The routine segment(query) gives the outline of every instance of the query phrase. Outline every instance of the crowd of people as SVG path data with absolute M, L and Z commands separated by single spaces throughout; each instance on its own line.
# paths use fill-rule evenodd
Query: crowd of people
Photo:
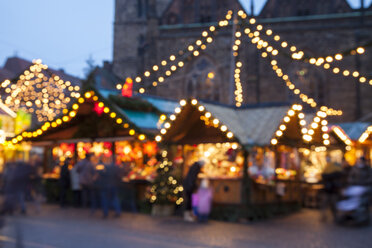
M 100 206 L 102 209 L 104 218 L 108 217 L 110 206 L 114 209 L 116 218 L 121 215 L 121 204 L 119 198 L 119 189 L 118 189 L 125 172 L 121 167 L 117 166 L 104 157 L 95 165 L 91 160 L 91 154 L 86 154 L 85 158 L 81 160 L 74 165 L 70 159 L 66 159 L 62 165 L 59 179 L 60 193 L 60 203 L 61 207 L 65 207 L 66 205 L 67 192 L 71 191 L 73 194 L 73 204 L 76 206 L 90 207 L 92 215 Z
M 323 171 L 322 178 L 323 185 L 322 194 L 322 216 L 321 218 L 324 222 L 327 218 L 327 213 L 329 209 L 335 219 L 338 211 L 339 210 L 343 210 L 344 206 L 351 206 L 350 202 L 354 204 L 355 209 L 359 208 L 362 202 L 361 195 L 357 199 L 355 198 L 347 200 L 347 192 L 358 190 L 359 192 L 363 192 L 367 198 L 364 202 L 366 202 L 367 214 L 369 211 L 369 207 L 372 183 L 372 170 L 364 156 L 360 157 L 354 166 L 350 166 L 344 158 L 341 164 L 332 163 L 330 157 L 327 157 L 327 164 Z M 349 213 L 352 209 L 348 207 Z
M 86 207 L 90 207 L 92 214 L 101 207 L 104 218 L 108 217 L 110 206 L 114 209 L 116 218 L 121 215 L 121 204 L 119 198 L 119 192 L 118 188 L 125 171 L 122 167 L 116 166 L 107 159 L 103 157 L 97 164 L 91 161 L 91 154 L 87 154 L 85 158 L 74 164 L 72 160 L 68 158 L 64 160 L 60 169 L 60 175 L 58 181 L 59 203 L 62 209 L 72 204 L 76 207 L 81 206 Z M 3 200 L 1 205 L 0 214 L 27 213 L 26 200 L 34 204 L 37 212 L 40 212 L 41 204 L 45 197 L 45 193 L 42 182 L 42 167 L 41 160 L 36 157 L 29 162 L 20 161 L 7 161 L 4 172 L 1 178 L 1 188 L 3 192 Z
M 27 212 L 26 204 L 25 203 L 26 199 L 31 199 L 35 206 L 37 212 L 39 212 L 41 204 L 43 192 L 42 191 L 42 171 L 41 162 L 38 157 L 33 157 L 29 163 L 22 161 L 10 161 L 6 164 L 4 172 L 1 179 L 3 195 L 3 203 L 1 206 L 1 214 L 13 214 L 18 208 L 22 214 L 26 214 Z
M 100 207 L 104 218 L 108 217 L 110 208 L 114 209 L 114 216 L 118 217 L 121 213 L 121 204 L 119 196 L 119 187 L 125 174 L 125 169 L 112 163 L 109 158 L 104 157 L 97 163 L 92 163 L 92 155 L 88 153 L 85 158 L 74 164 L 71 159 L 65 159 L 60 169 L 60 176 L 58 180 L 59 192 L 59 202 L 62 209 L 72 204 L 76 206 L 90 207 L 92 215 Z M 27 214 L 26 199 L 34 203 L 36 211 L 40 211 L 41 203 L 46 196 L 42 186 L 42 166 L 40 158 L 34 157 L 27 163 L 23 161 L 10 161 L 6 164 L 1 183 L 4 198 L 1 206 L 0 213 L 5 214 L 12 214 L 17 211 L 23 214 Z M 355 166 L 349 166 L 344 159 L 342 165 L 331 162 L 330 158 L 327 158 L 327 165 L 324 169 L 322 176 L 323 187 L 322 192 L 322 219 L 326 219 L 329 208 L 335 216 L 340 200 L 340 196 L 349 187 L 349 193 L 359 188 L 359 192 L 363 187 L 365 193 L 372 185 L 372 170 L 365 158 L 361 156 Z M 200 160 L 192 165 L 183 181 L 185 205 L 184 217 L 185 221 L 206 221 L 211 211 L 213 193 L 207 179 L 203 179 L 198 187 L 199 175 L 206 161 Z M 348 205 L 345 200 L 343 206 Z

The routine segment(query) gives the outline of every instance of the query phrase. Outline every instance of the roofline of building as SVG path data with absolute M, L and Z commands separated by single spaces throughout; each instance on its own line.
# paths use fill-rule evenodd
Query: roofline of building
M 272 18 L 263 18 L 257 17 L 257 22 L 264 24 L 270 24 L 286 22 L 293 22 L 312 21 L 331 20 L 335 20 L 347 18 L 359 18 L 362 16 L 367 17 L 372 16 L 372 11 L 364 11 L 366 12 L 354 11 L 356 12 L 340 13 L 329 14 L 321 15 L 297 16 L 286 17 Z M 206 28 L 212 26 L 218 26 L 218 22 L 211 22 L 207 23 L 196 23 L 186 24 L 164 25 L 160 25 L 159 28 L 161 30 L 173 30 L 177 29 L 198 28 Z M 233 24 L 230 21 L 229 25 Z

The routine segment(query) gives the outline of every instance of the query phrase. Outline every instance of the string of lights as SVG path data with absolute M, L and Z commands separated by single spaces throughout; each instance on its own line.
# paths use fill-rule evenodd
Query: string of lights
M 57 76 L 52 74 L 46 76 L 48 66 L 43 64 L 39 58 L 38 60 L 34 60 L 32 65 L 20 75 L 16 83 L 12 84 L 10 80 L 6 80 L 0 84 L 0 85 L 4 90 L 7 95 L 5 99 L 4 103 L 15 112 L 21 109 L 29 113 L 35 113 L 39 122 L 51 120 L 61 113 L 62 109 L 66 108 L 68 103 L 71 101 L 71 97 L 80 97 L 80 95 L 77 91 L 81 90 L 79 86 L 72 86 L 69 80 L 65 82 Z M 65 94 L 65 89 L 68 89 L 68 94 Z
M 14 145 L 22 141 L 26 138 L 35 138 L 41 135 L 46 131 L 52 128 L 55 128 L 74 119 L 76 116 L 81 104 L 88 100 L 92 100 L 95 103 L 97 103 L 97 106 L 103 110 L 103 113 L 107 114 L 110 118 L 114 119 L 117 125 L 121 125 L 125 128 L 130 128 L 130 123 L 124 123 L 123 119 L 117 116 L 116 112 L 112 110 L 101 101 L 100 101 L 98 96 L 92 91 L 84 93 L 84 96 L 79 98 L 77 102 L 72 105 L 72 108 L 69 112 L 68 109 L 64 109 L 63 112 L 64 115 L 50 122 L 45 122 L 41 127 L 36 130 L 32 132 L 26 132 L 28 131 L 23 132 L 15 137 L 10 141 L 5 142 L 5 145 Z M 138 140 L 142 141 L 146 139 L 146 135 L 136 132 L 135 128 L 131 128 L 129 131 L 129 136 L 135 136 Z
M 360 136 L 359 141 L 360 143 L 364 143 L 372 133 L 372 126 L 369 126 L 365 132 Z
M 192 106 L 196 107 L 201 114 L 201 118 L 205 123 L 205 124 L 209 126 L 213 126 L 214 128 L 218 128 L 223 132 L 225 133 L 227 138 L 232 140 L 234 136 L 233 132 L 229 131 L 227 126 L 222 123 L 219 119 L 213 117 L 211 113 L 207 111 L 206 107 L 199 103 L 198 100 L 194 99 L 187 101 L 183 99 L 179 102 L 179 106 L 175 108 L 174 114 L 170 115 L 169 119 L 171 120 L 169 121 L 164 122 L 163 128 L 160 130 L 160 134 L 155 137 L 156 142 L 161 142 L 163 139 L 163 137 L 168 131 L 177 118 L 177 116 L 181 113 L 183 109 L 187 104 L 191 104 Z
M 280 49 L 286 49 L 290 51 L 290 56 L 293 60 L 297 60 L 314 65 L 320 67 L 322 66 L 326 71 L 331 68 L 330 64 L 334 62 L 338 62 L 343 60 L 345 54 L 341 53 L 336 53 L 333 55 L 327 55 L 329 56 L 315 58 L 313 57 L 308 58 L 303 51 L 299 50 L 296 46 L 292 45 L 287 41 L 283 40 L 280 36 L 276 34 L 270 29 L 264 29 L 262 25 L 255 25 L 256 21 L 253 17 L 249 20 L 249 24 L 258 30 L 253 34 L 257 37 L 262 33 L 269 37 L 273 37 L 274 42 L 279 44 Z M 372 79 L 367 79 L 368 77 L 357 71 L 347 70 L 348 69 L 342 70 L 336 66 L 332 71 L 334 74 L 338 74 L 342 75 L 346 77 L 352 76 L 358 79 L 359 82 L 362 83 L 369 81 L 369 85 L 372 85 Z M 365 48 L 360 46 L 349 51 L 350 55 L 360 55 L 365 53 Z M 273 54 L 277 55 L 280 52 L 272 46 L 267 47 L 274 52 Z M 242 19 L 246 19 L 244 17 L 240 15 Z
M 271 139 L 271 143 L 272 145 L 276 145 L 278 144 L 280 139 L 283 135 L 287 129 L 287 124 L 290 123 L 291 119 L 295 117 L 296 115 L 296 113 L 300 121 L 300 124 L 303 128 L 306 124 L 306 122 L 304 119 L 305 115 L 301 112 L 303 108 L 302 105 L 295 104 L 290 108 L 292 109 L 288 110 L 287 115 L 283 118 L 282 122 L 279 127 L 275 133 L 275 137 Z
M 309 105 L 313 108 L 317 107 L 316 101 L 305 94 L 301 92 L 301 91 L 290 79 L 288 75 L 284 74 L 282 68 L 279 67 L 277 60 L 271 59 L 270 58 L 269 53 L 273 56 L 278 56 L 278 50 L 274 49 L 268 42 L 261 39 L 259 34 L 260 27 L 258 27 L 258 30 L 252 32 L 249 28 L 245 28 L 244 32 L 249 38 L 253 44 L 257 44 L 257 48 L 261 53 L 261 57 L 270 59 L 270 63 L 272 67 L 271 67 L 278 77 L 284 81 L 288 89 L 301 99 L 301 101 Z M 342 115 L 342 111 L 339 110 L 335 110 L 331 108 L 327 108 L 327 113 L 330 115 Z M 252 18 L 250 22 L 254 22 L 256 21 Z M 263 48 L 267 51 L 262 51 Z
M 235 40 L 232 48 L 233 52 L 233 55 L 235 59 L 234 77 L 235 85 L 235 89 L 234 93 L 235 95 L 236 107 L 241 107 L 241 106 L 243 102 L 243 92 L 240 74 L 241 74 L 241 69 L 243 65 L 244 64 L 240 61 L 236 61 L 239 55 L 239 49 L 242 43 L 241 39 L 242 34 L 240 30 L 237 30 L 234 35 L 235 36 Z
M 330 143 L 327 124 L 329 123 L 325 119 L 327 116 L 326 112 L 320 111 L 318 111 L 316 115 L 313 119 L 313 122 L 310 124 L 308 129 L 304 128 L 302 131 L 303 135 L 303 139 L 307 142 L 308 142 L 312 141 L 314 134 L 315 134 L 317 129 L 321 129 L 320 130 L 322 134 L 323 143 L 326 147 L 330 145 Z
M 207 49 L 207 46 L 214 42 L 214 36 L 220 28 L 225 27 L 229 25 L 229 21 L 232 17 L 232 13 L 231 9 L 227 14 L 225 20 L 219 21 L 217 26 L 211 26 L 206 30 L 202 31 L 201 37 L 194 42 L 190 44 L 184 49 L 178 52 L 179 56 L 174 55 L 170 55 L 169 59 L 162 60 L 160 64 L 154 65 L 149 69 L 144 72 L 142 76 L 136 76 L 133 80 L 137 83 L 141 83 L 145 81 L 145 79 L 152 79 L 150 78 L 153 74 L 154 79 L 151 85 L 146 88 L 156 87 L 163 82 L 179 69 L 183 68 L 187 60 L 194 57 L 198 57 L 203 50 Z M 141 94 L 145 93 L 146 91 L 145 87 L 142 87 L 137 91 Z M 120 90 L 125 86 L 122 84 L 117 84 L 117 89 Z M 159 74 L 159 73 L 163 67 L 163 71 L 159 76 Z M 168 66 L 168 68 L 164 67 Z

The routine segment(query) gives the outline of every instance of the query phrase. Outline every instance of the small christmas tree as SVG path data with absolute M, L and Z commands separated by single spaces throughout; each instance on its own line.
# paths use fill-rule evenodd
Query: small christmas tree
M 166 152 L 164 157 L 163 155 L 163 161 L 159 162 L 157 170 L 157 175 L 152 185 L 150 190 L 149 197 L 150 202 L 156 205 L 171 205 L 175 204 L 180 206 L 184 201 L 182 197 L 183 187 L 179 184 L 179 180 L 176 179 L 173 173 L 172 162 L 168 161 L 166 157 Z

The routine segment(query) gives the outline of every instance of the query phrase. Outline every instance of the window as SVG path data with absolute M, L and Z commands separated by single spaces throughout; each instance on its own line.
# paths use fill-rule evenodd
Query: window
M 220 101 L 220 85 L 219 87 L 220 78 L 217 69 L 213 63 L 209 59 L 205 57 L 201 57 L 193 63 L 189 70 L 187 74 L 186 85 L 185 89 L 187 97 L 193 97 L 199 99 L 216 101 Z

